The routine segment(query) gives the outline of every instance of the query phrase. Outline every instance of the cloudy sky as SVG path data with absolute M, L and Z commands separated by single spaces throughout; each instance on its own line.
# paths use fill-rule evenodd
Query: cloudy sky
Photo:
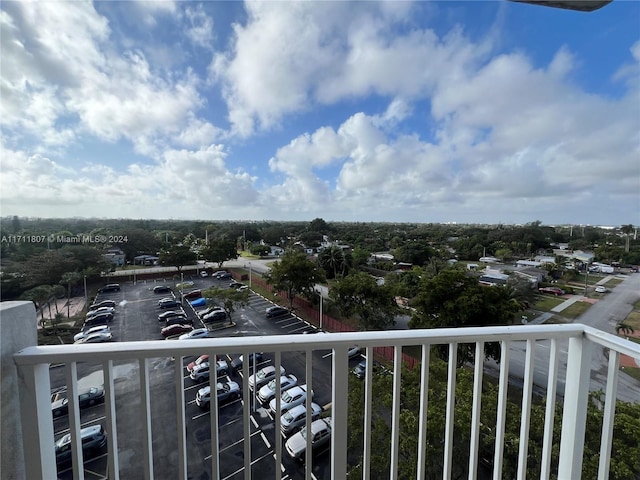
M 2 2 L 0 6 L 1 56 L 0 208 L 3 216 L 290 220 L 444 222 L 562 223 L 616 225 L 640 222 L 640 1 L 617 0 L 593 14 L 500 1 L 386 2 L 293 2 L 89 1 Z

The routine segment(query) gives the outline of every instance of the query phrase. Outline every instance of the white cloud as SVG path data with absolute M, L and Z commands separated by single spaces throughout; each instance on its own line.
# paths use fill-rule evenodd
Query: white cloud
M 189 24 L 186 33 L 187 35 L 195 45 L 206 48 L 210 48 L 213 37 L 213 19 L 205 13 L 201 5 L 197 5 L 194 9 L 188 5 L 185 9 L 185 16 Z

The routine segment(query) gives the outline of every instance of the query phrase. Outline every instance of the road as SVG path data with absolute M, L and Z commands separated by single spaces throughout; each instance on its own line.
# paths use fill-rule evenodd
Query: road
M 599 301 L 593 305 L 575 321 L 606 332 L 615 334 L 615 327 L 616 323 L 623 320 L 633 309 L 633 305 L 640 297 L 640 274 L 627 275 L 624 281 L 613 288 Z M 535 347 L 534 389 L 539 393 L 546 390 L 549 363 L 550 341 L 538 341 Z M 521 385 L 524 377 L 526 346 L 526 342 L 512 342 L 510 349 L 509 375 L 511 383 Z M 591 390 L 604 390 L 606 387 L 608 360 L 602 348 L 596 348 L 592 359 Z M 632 377 L 621 373 L 619 377 L 617 399 L 629 402 L 640 402 L 640 383 Z M 564 396 L 568 341 L 559 341 L 560 359 L 558 373 L 558 395 Z M 497 376 L 500 366 L 494 360 L 485 360 L 485 372 L 493 376 Z

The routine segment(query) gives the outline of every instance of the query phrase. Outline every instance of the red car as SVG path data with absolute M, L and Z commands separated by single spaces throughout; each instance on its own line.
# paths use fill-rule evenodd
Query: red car
M 182 294 L 183 298 L 189 300 L 198 299 L 196 298 L 201 298 L 202 296 L 201 290 L 191 290 L 193 291 L 186 292 Z
M 201 355 L 194 361 L 189 363 L 186 368 L 189 374 L 190 373 L 191 373 L 195 367 L 201 364 L 201 363 L 208 362 L 209 356 L 210 355 Z
M 539 288 L 539 292 L 552 294 L 557 296 L 564 295 L 565 291 L 557 287 L 541 287 L 543 288 Z
M 161 335 L 166 338 L 170 336 L 186 333 L 192 331 L 193 327 L 191 325 L 183 324 L 174 324 L 163 328 L 161 331 Z

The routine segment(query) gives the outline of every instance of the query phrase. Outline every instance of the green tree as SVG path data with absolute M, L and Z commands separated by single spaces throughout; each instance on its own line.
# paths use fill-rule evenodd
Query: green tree
M 238 258 L 238 254 L 235 241 L 224 238 L 220 238 L 209 242 L 209 245 L 201 250 L 201 255 L 207 260 L 211 262 L 217 263 L 220 269 L 225 261 Z
M 511 297 L 509 289 L 500 287 L 487 287 L 480 285 L 475 276 L 468 276 L 462 270 L 450 269 L 441 272 L 438 276 L 424 280 L 419 293 L 413 303 L 415 311 L 409 324 L 410 328 L 435 328 L 501 325 L 507 325 L 511 323 L 515 313 L 521 310 L 521 304 Z M 473 345 L 459 345 L 458 358 L 460 365 L 474 358 Z M 493 343 L 485 343 L 485 354 L 493 358 L 499 359 L 499 350 L 497 345 Z
M 216 287 L 212 287 L 203 291 L 202 296 L 208 299 L 211 298 L 215 300 L 217 304 L 221 305 L 226 312 L 230 322 L 231 322 L 233 313 L 237 310 L 247 305 L 249 297 L 249 293 L 247 290 L 243 291 L 239 291 L 231 288 L 224 289 Z
M 79 272 L 74 271 L 70 272 L 65 272 L 62 276 L 59 283 L 67 286 L 67 316 L 70 317 L 70 299 L 73 286 L 77 285 L 78 282 L 82 279 L 82 275 Z
M 23 293 L 22 298 L 33 301 L 36 308 L 36 310 L 40 310 L 41 318 L 41 324 L 43 328 L 45 326 L 44 311 L 44 306 L 48 301 L 51 296 L 51 287 L 47 285 L 40 285 Z
M 268 245 L 260 244 L 255 244 L 251 246 L 250 251 L 253 255 L 257 255 L 261 257 L 264 256 L 268 255 L 270 252 L 270 248 Z
M 332 244 L 332 246 L 323 250 L 318 256 L 318 262 L 323 269 L 326 275 L 326 277 L 330 279 L 342 277 L 348 273 L 350 266 L 351 260 L 348 254 L 346 254 L 344 250 L 338 246 Z
M 325 280 L 322 270 L 320 270 L 315 262 L 310 261 L 304 253 L 296 252 L 287 252 L 282 256 L 280 260 L 274 263 L 269 271 L 264 276 L 265 280 L 278 291 L 285 291 L 290 308 L 293 308 L 293 302 L 296 295 L 301 295 L 309 298 L 313 293 L 315 289 L 315 285 Z
M 173 266 L 177 268 L 178 272 L 181 272 L 183 266 L 194 264 L 196 260 L 196 255 L 187 245 L 174 245 L 160 251 L 159 260 L 159 264 L 167 266 Z
M 364 272 L 356 272 L 348 275 L 337 282 L 329 291 L 329 295 L 342 314 L 346 316 L 357 316 L 361 326 L 364 330 L 382 330 L 395 323 L 394 315 L 399 311 L 391 289 L 384 285 L 379 285 L 374 277 Z
M 627 336 L 633 333 L 634 333 L 634 328 L 630 325 L 623 321 L 617 323 L 615 328 L 617 336 L 618 334 L 619 336 L 622 332 L 622 335 Z

